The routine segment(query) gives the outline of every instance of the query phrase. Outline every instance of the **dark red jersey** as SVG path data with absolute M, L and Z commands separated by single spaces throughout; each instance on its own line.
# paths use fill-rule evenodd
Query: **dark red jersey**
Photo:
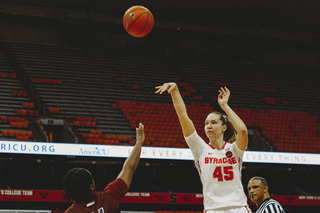
M 104 190 L 103 192 L 93 192 L 90 196 L 90 201 L 89 201 L 85 203 L 80 203 L 76 202 L 69 207 L 64 213 L 118 213 L 120 212 L 119 205 L 121 198 L 125 195 L 128 190 L 127 186 L 123 180 L 119 178 L 114 181 L 108 184 Z

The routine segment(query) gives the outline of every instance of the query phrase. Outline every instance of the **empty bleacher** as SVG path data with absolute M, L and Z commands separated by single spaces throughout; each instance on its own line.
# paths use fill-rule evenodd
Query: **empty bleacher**
M 30 121 L 37 117 L 37 111 L 27 92 L 24 88 L 22 84 L 18 79 L 17 76 L 9 62 L 2 48 L 0 48 L 0 94 L 1 98 L 0 105 L 0 131 L 1 129 L 0 136 L 1 140 L 5 140 L 14 141 L 18 140 L 23 141 L 29 141 L 33 139 L 33 135 L 30 129 L 29 125 Z
M 275 146 L 277 150 L 288 152 L 319 152 L 319 117 L 320 113 L 319 106 L 320 102 L 319 87 L 316 86 L 319 78 L 319 72 L 316 68 L 308 67 L 293 67 L 288 65 L 252 64 L 247 64 L 231 63 L 226 65 L 225 62 L 219 62 L 203 58 L 184 60 L 184 63 L 179 63 L 179 68 L 185 76 L 189 76 L 190 82 L 196 88 L 208 97 L 209 102 L 215 103 L 217 100 L 218 91 L 220 87 L 227 86 L 231 91 L 230 105 L 234 106 L 249 128 L 258 129 L 263 136 Z
M 173 63 L 158 55 L 151 56 L 147 55 L 133 56 L 116 52 L 105 55 L 93 55 L 85 53 L 80 49 L 49 45 L 14 43 L 9 43 L 10 48 L 21 68 L 20 73 L 34 98 L 41 105 L 40 116 L 66 119 L 70 121 L 76 130 L 81 142 L 105 144 L 133 143 L 135 133 L 134 129 L 138 122 L 142 122 L 146 124 L 147 145 L 158 146 L 185 147 L 179 123 L 173 109 L 170 96 L 165 94 L 161 96 L 154 94 L 154 87 L 168 81 L 177 82 L 186 103 L 190 116 L 195 123 L 201 136 L 206 138 L 203 131 L 203 123 L 206 115 L 210 112 L 219 109 L 216 103 L 219 87 L 227 85 L 230 89 L 232 94 L 230 104 L 245 122 L 249 128 L 253 128 L 258 131 L 279 151 L 302 152 L 318 152 L 319 124 L 317 116 L 319 111 L 316 106 L 319 100 L 315 95 L 317 91 L 312 91 L 304 96 L 308 101 L 299 100 L 304 92 L 300 91 L 303 87 L 310 91 L 313 86 L 306 86 L 310 79 L 300 81 L 300 89 L 296 89 L 297 81 L 305 75 L 301 72 L 294 78 L 287 78 L 292 69 L 285 70 L 282 66 L 269 65 L 235 64 L 226 65 L 203 58 L 179 60 Z M 311 76 L 315 75 L 314 70 L 310 70 Z
M 190 76 L 190 84 L 196 84 L 199 90 L 209 96 L 209 100 L 216 101 L 218 89 L 222 86 L 226 86 L 230 88 L 232 93 L 232 98 L 231 103 L 238 107 L 245 108 L 262 108 L 278 110 L 311 112 L 319 116 L 320 111 L 318 106 L 320 102 L 320 98 L 318 94 L 320 92 L 319 88 L 314 86 L 317 84 L 319 77 L 319 72 L 317 68 L 297 66 L 269 64 L 250 64 L 230 62 L 225 62 L 215 61 L 209 58 L 192 58 L 187 60 L 185 59 L 179 61 L 179 68 L 183 74 Z M 301 100 L 302 96 L 306 101 Z
M 166 62 L 157 64 L 157 62 L 133 59 L 89 56 L 77 49 L 62 48 L 57 46 L 20 44 L 11 44 L 13 53 L 19 62 L 26 82 L 34 92 L 35 98 L 42 102 L 44 106 L 43 116 L 68 119 L 72 121 L 79 134 L 87 134 L 92 130 L 99 130 L 105 135 L 112 135 L 135 136 L 135 131 L 131 128 L 129 123 L 120 110 L 114 109 L 110 106 L 116 100 L 138 100 L 143 101 L 150 100 L 159 101 L 153 93 L 153 86 L 168 80 L 176 80 L 175 74 L 167 64 Z M 83 122 L 73 122 L 79 117 L 95 119 L 95 124 Z M 170 101 L 168 96 L 166 101 Z
M 113 106 L 115 108 L 119 108 L 123 111 L 125 116 L 130 122 L 133 129 L 140 121 L 148 128 L 145 128 L 146 140 L 147 145 L 155 146 L 176 147 L 187 147 L 181 129 L 177 116 L 172 105 L 173 104 L 169 104 L 138 102 L 116 101 Z M 210 112 L 214 111 L 210 105 L 206 103 L 191 103 L 191 105 L 187 105 L 187 110 L 189 111 L 189 115 L 195 124 L 196 127 L 199 134 L 202 138 L 206 138 L 203 128 L 205 118 Z

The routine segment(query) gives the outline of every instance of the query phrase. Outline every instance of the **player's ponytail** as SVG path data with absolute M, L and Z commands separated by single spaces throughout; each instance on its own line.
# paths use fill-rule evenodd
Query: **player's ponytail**
M 236 139 L 236 134 L 237 134 L 236 130 L 235 130 L 233 125 L 230 120 L 226 115 L 221 115 L 225 118 L 226 122 L 227 128 L 224 134 L 224 140 L 228 142 L 229 143 L 233 143 Z
M 222 125 L 226 125 L 227 127 L 226 131 L 224 133 L 224 138 L 223 138 L 226 142 L 231 143 L 233 143 L 236 139 L 235 137 L 237 133 L 232 124 L 229 118 L 225 115 L 217 111 L 213 112 L 213 114 L 217 114 L 220 115 L 220 120 L 222 121 Z

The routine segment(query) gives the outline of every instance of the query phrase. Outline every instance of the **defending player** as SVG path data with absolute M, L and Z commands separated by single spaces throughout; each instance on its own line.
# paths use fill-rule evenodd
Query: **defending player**
M 178 89 L 176 83 L 165 83 L 161 86 L 156 87 L 157 91 L 155 93 L 161 94 L 167 91 L 171 95 L 174 107 L 178 116 L 183 132 L 185 139 L 193 154 L 196 166 L 198 170 L 203 187 L 204 205 L 204 209 L 206 213 L 221 213 L 225 212 L 232 213 L 246 213 L 251 212 L 248 206 L 246 196 L 241 181 L 242 158 L 248 143 L 247 129 L 244 123 L 228 105 L 228 101 L 230 96 L 230 92 L 226 87 L 219 90 L 218 101 L 219 105 L 223 109 L 227 116 L 217 112 L 210 113 L 207 117 L 205 123 L 205 130 L 206 134 L 209 139 L 209 143 L 206 143 L 197 133 L 193 123 L 187 113 L 186 107 Z
M 271 198 L 270 199 L 269 191 L 269 187 L 267 182 L 266 179 L 258 176 L 255 176 L 250 179 L 247 187 L 249 195 L 251 201 L 255 203 L 257 207 L 257 209 L 256 213 L 270 213 L 268 212 L 277 213 L 285 213 L 285 212 L 280 204 L 275 200 Z
M 77 201 L 71 205 L 68 210 L 65 211 L 65 213 L 107 213 L 120 212 L 119 207 L 119 203 L 121 199 L 127 192 L 129 188 L 135 171 L 138 165 L 140 157 L 141 152 L 141 148 L 145 140 L 144 130 L 144 126 L 140 123 L 138 128 L 136 128 L 136 143 L 129 156 L 124 163 L 123 167 L 117 178 L 112 182 L 107 185 L 103 192 L 95 192 L 95 183 L 91 174 L 89 171 L 83 168 L 75 168 L 68 171 L 64 178 L 63 182 L 65 191 L 67 195 Z

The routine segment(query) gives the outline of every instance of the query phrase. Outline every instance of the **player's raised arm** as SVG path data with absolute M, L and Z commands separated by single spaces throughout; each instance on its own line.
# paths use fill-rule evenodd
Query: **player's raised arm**
M 189 117 L 187 113 L 187 110 L 184 102 L 182 98 L 176 83 L 172 82 L 168 83 L 164 83 L 162 86 L 158 86 L 154 88 L 158 90 L 154 93 L 161 94 L 162 94 L 167 91 L 171 95 L 174 107 L 179 119 L 180 124 L 182 128 L 184 136 L 186 137 L 192 134 L 195 130 L 194 124 L 193 123 Z
M 226 113 L 230 120 L 233 126 L 237 133 L 236 136 L 236 141 L 237 145 L 241 150 L 245 150 L 247 148 L 248 142 L 248 132 L 247 128 L 245 124 L 241 119 L 231 108 L 228 104 L 230 93 L 229 89 L 226 87 L 222 88 L 219 90 L 218 101 L 218 102 L 223 111 Z
M 144 129 L 144 125 L 141 123 L 140 123 L 138 128 L 136 128 L 136 141 L 135 145 L 130 154 L 124 163 L 123 167 L 117 178 L 121 178 L 126 184 L 128 188 L 129 188 L 135 171 L 138 165 L 140 158 L 141 152 L 141 148 L 144 143 L 145 139 Z

